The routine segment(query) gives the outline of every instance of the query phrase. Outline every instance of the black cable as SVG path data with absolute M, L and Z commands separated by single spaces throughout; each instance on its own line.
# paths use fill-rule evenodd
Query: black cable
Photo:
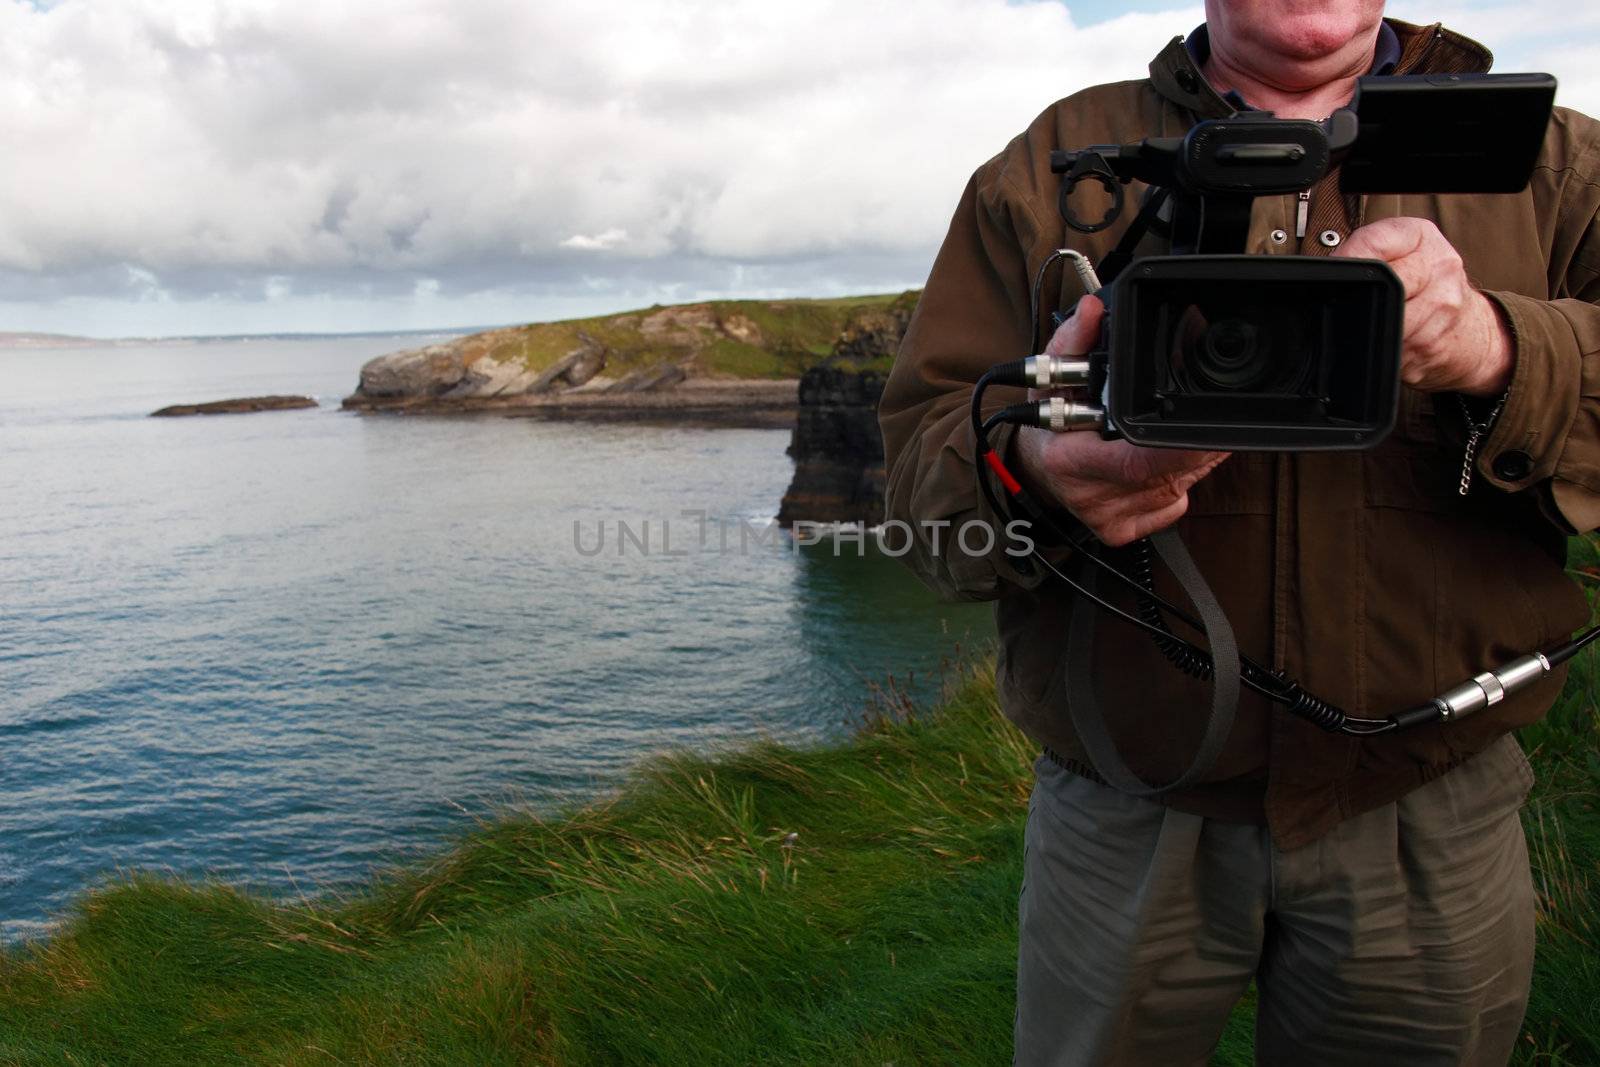
M 1036 559 L 1048 570 L 1076 593 L 1111 614 L 1157 637 L 1166 638 L 1181 644 L 1196 657 L 1211 662 L 1209 653 L 1188 641 L 1152 625 L 1099 596 L 1078 582 L 1044 557 L 1036 555 Z M 1284 704 L 1284 695 L 1282 691 L 1262 681 L 1257 670 L 1246 670 L 1241 663 L 1240 677 L 1242 684 L 1275 703 Z M 1361 736 L 1387 732 L 1395 728 L 1397 724 L 1388 720 L 1359 719 L 1346 717 L 1347 722 L 1356 728 L 1348 731 L 1341 726 L 1324 728 Z M 1276 675 L 1267 674 L 1271 678 L 1278 679 Z
M 989 446 L 981 411 L 982 396 L 992 379 L 994 373 L 992 369 L 983 373 L 974 385 L 969 407 L 969 418 L 974 433 L 977 450 L 979 456 L 992 450 Z
M 1133 579 L 1105 560 L 1087 546 L 1086 542 L 1089 538 L 1081 538 L 1072 542 L 1072 547 L 1083 554 L 1108 574 L 1129 587 L 1136 593 L 1147 592 L 1149 598 L 1162 609 L 1190 627 L 1198 633 L 1203 633 L 1203 624 L 1183 609 L 1172 603 L 1152 590 L 1146 590 Z
M 1003 423 L 1007 414 L 1007 411 L 999 411 L 991 415 L 980 425 L 985 437 L 997 426 Z
M 1241 670 L 1261 681 L 1262 686 L 1278 686 L 1272 693 L 1273 699 L 1299 714 L 1315 720 L 1332 718 L 1330 709 L 1354 723 L 1380 723 L 1388 720 L 1366 720 L 1350 716 L 1307 693 L 1296 683 L 1241 654 Z M 1156 609 L 1165 611 L 1186 624 L 1198 633 L 1204 633 L 1203 624 L 1153 590 L 1153 576 L 1147 585 L 1142 574 L 1130 576 L 1087 547 L 1085 537 L 1072 542 L 1073 548 L 1109 574 L 1132 589 L 1137 597 Z M 1165 625 L 1165 619 L 1155 618 L 1153 623 L 1162 627 L 1162 632 L 1194 649 L 1193 645 L 1174 635 Z M 1134 543 L 1146 560 L 1144 567 L 1148 568 L 1149 547 L 1147 540 Z M 1209 674 L 1204 676 L 1187 671 L 1195 676 L 1209 678 Z
M 1031 332 L 1030 341 L 1037 342 L 1039 338 L 1039 323 L 1038 319 L 1040 298 L 1045 274 L 1050 265 L 1056 260 L 1064 257 L 1068 250 L 1059 248 L 1052 251 L 1041 263 L 1036 273 L 1030 299 L 1030 315 L 1029 319 Z
M 1298 684 L 1278 673 L 1267 670 L 1241 654 L 1238 670 L 1242 684 L 1274 703 L 1326 730 L 1356 736 L 1368 736 L 1389 732 L 1400 726 L 1392 719 L 1372 719 L 1353 716 L 1311 694 Z M 1216 668 L 1210 653 L 1158 623 L 1134 616 L 1090 591 L 1042 556 L 1034 557 L 1075 592 L 1116 616 L 1149 633 L 1160 646 L 1177 648 L 1186 661 L 1197 669 L 1184 671 L 1202 680 L 1210 680 Z M 1173 662 L 1182 669 L 1184 664 Z
M 981 413 L 981 397 L 991 378 L 993 371 L 986 371 L 979 379 L 974 388 L 970 411 L 970 417 L 976 441 L 975 454 L 978 465 L 977 476 L 982 493 L 993 512 L 1004 521 L 1009 521 L 1009 512 L 998 497 L 984 468 L 987 464 L 986 455 L 993 450 L 987 437 L 992 423 L 1000 416 L 992 416 L 989 422 L 983 421 Z
M 1156 603 L 1154 583 L 1153 554 L 1149 540 L 1143 538 L 1123 548 L 1124 554 L 1132 559 L 1131 574 L 1136 586 L 1136 599 L 1140 616 L 1170 636 L 1156 639 L 1157 646 L 1165 657 L 1183 672 L 1203 681 L 1210 681 L 1216 673 L 1209 657 L 1200 660 L 1191 655 L 1166 624 L 1160 605 Z
M 1067 574 L 1046 558 L 1035 555 L 1039 562 L 1048 570 L 1078 594 L 1113 615 L 1155 636 L 1166 636 L 1187 646 L 1195 654 L 1210 661 L 1209 654 L 1192 643 L 1158 628 L 1101 597 Z M 1253 688 L 1262 691 L 1259 686 L 1248 679 L 1241 673 L 1241 680 Z
M 1120 570 L 1086 547 L 1085 538 L 1068 535 L 1019 489 L 1014 494 L 1032 519 L 1060 542 L 1068 545 L 1106 572 L 1132 588 L 1142 600 L 1141 608 L 1148 617 L 1147 603 L 1156 610 L 1154 619 L 1136 617 L 1085 589 L 1035 551 L 1032 556 L 1079 594 L 1107 611 L 1151 634 L 1166 657 L 1189 675 L 1209 681 L 1216 667 L 1208 651 L 1173 633 L 1158 613 L 1163 609 L 1201 634 L 1205 631 L 1199 621 L 1158 594 Z M 1398 722 L 1355 717 L 1306 691 L 1296 682 L 1279 673 L 1270 671 L 1241 654 L 1238 669 L 1243 684 L 1292 713 L 1326 730 L 1362 736 L 1397 729 Z M 1013 417 L 1014 407 L 982 417 L 982 397 L 999 368 L 990 368 L 975 383 L 968 413 L 975 439 L 975 455 L 982 466 L 989 466 L 989 432 Z M 1001 501 L 984 470 L 977 472 L 981 492 L 997 516 L 1009 520 L 1010 512 Z M 1050 261 L 1062 254 L 1059 250 L 1044 261 L 1036 277 L 1035 292 Z
M 1585 647 L 1600 637 L 1600 627 L 1594 627 L 1567 643 L 1550 652 L 1544 653 L 1545 658 L 1550 664 L 1552 668 L 1568 661 Z

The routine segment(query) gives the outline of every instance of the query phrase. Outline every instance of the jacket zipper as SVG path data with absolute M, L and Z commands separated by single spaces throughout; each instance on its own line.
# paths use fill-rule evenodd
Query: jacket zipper
M 1310 190 L 1301 190 L 1297 196 L 1297 207 L 1295 233 L 1296 239 L 1303 239 L 1306 233 L 1311 195 Z

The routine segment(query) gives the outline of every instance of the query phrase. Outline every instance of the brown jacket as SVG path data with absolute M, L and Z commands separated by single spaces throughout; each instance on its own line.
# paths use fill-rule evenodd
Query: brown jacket
M 1585 599 L 1564 572 L 1565 536 L 1600 524 L 1600 123 L 1557 108 L 1531 185 L 1522 195 L 1341 196 L 1333 175 L 1314 191 L 1305 240 L 1274 246 L 1267 235 L 1279 227 L 1294 234 L 1294 197 L 1261 197 L 1253 211 L 1249 252 L 1324 254 L 1316 235 L 1398 215 L 1432 219 L 1462 255 L 1470 278 L 1504 310 L 1515 338 L 1516 366 L 1508 402 L 1481 450 L 1470 497 L 1458 496 L 1466 431 L 1456 398 L 1404 390 L 1397 429 L 1380 447 L 1364 453 L 1235 454 L 1195 487 L 1179 531 L 1232 621 L 1242 650 L 1300 680 L 1309 690 L 1357 715 L 1383 715 L 1412 705 L 1513 656 L 1555 643 L 1587 621 Z M 888 515 L 923 531 L 907 558 L 929 584 L 950 598 L 994 599 L 1001 641 L 999 680 L 1003 710 L 1033 737 L 1073 760 L 1084 759 L 1065 710 L 1063 652 L 1072 594 L 1007 553 L 1004 537 L 988 555 L 967 555 L 945 534 L 934 552 L 931 521 L 996 520 L 979 493 L 966 410 L 973 382 L 991 364 L 1041 350 L 1048 324 L 1028 322 L 1029 290 L 1041 261 L 1063 242 L 1100 261 L 1131 217 L 1091 238 L 1068 232 L 1058 213 L 1049 150 L 1179 133 L 1198 119 L 1229 113 L 1176 39 L 1150 65 L 1150 79 L 1092 87 L 1050 107 L 970 180 L 888 381 L 879 411 L 888 455 Z M 1385 804 L 1543 714 L 1561 688 L 1559 676 L 1465 720 L 1365 740 L 1326 733 L 1246 693 L 1230 740 L 1207 783 L 1168 799 L 1176 808 L 1267 823 L 1281 848 L 1313 841 L 1342 819 Z M 1098 684 L 1113 736 L 1129 765 L 1149 781 L 1170 780 L 1188 765 L 1203 728 L 1208 690 L 1168 666 L 1147 636 L 1109 620 L 1099 627 Z M 1398 73 L 1485 71 L 1492 57 L 1480 45 L 1436 26 L 1423 28 L 1392 21 L 1404 48 Z M 1071 306 L 1081 294 L 1072 272 L 1051 267 L 1041 313 Z M 1021 399 L 1009 390 L 995 390 L 995 404 Z

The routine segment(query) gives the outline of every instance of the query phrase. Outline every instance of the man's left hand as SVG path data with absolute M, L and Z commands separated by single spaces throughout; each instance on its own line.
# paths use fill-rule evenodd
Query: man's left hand
M 1333 254 L 1339 257 L 1381 259 L 1392 268 L 1404 286 L 1405 298 L 1401 378 L 1404 383 L 1423 392 L 1453 391 L 1476 396 L 1498 396 L 1510 384 L 1514 363 L 1514 344 L 1508 327 L 1495 305 L 1469 282 L 1460 256 L 1432 221 L 1414 218 L 1388 218 L 1355 229 Z

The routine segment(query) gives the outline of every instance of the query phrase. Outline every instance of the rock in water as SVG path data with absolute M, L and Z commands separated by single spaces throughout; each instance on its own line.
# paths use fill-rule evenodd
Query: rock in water
M 313 408 L 319 406 L 313 398 L 302 396 L 274 395 L 268 396 L 230 399 L 194 404 L 171 405 L 151 413 L 151 417 L 163 417 L 247 413 L 267 411 Z
M 814 367 L 803 375 L 799 384 L 800 406 L 788 453 L 796 461 L 795 475 L 782 501 L 777 521 L 790 528 L 796 521 L 877 524 L 883 521 L 886 476 L 883 445 L 877 419 L 877 405 L 884 383 L 881 373 L 837 364 Z
M 784 528 L 800 522 L 881 524 L 885 516 L 886 461 L 876 412 L 887 372 L 915 309 L 919 293 L 907 292 L 888 304 L 855 313 L 837 336 L 827 361 L 803 374 L 799 387 L 800 407 L 788 452 L 796 464 L 795 475 L 781 503 L 778 520 Z

